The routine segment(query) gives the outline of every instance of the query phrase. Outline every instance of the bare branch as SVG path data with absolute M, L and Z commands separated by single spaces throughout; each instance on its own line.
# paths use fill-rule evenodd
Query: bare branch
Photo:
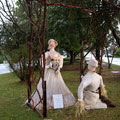
M 117 34 L 114 28 L 111 28 L 112 33 L 114 37 L 116 40 L 116 41 L 120 47 L 120 38 Z
M 0 12 L 4 18 L 8 20 L 9 21 L 13 21 L 5 15 L 4 16 L 4 12 L 3 14 L 0 10 Z

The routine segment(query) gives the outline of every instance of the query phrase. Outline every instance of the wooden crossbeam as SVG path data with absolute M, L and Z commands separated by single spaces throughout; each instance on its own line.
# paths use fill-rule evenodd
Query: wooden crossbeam
M 117 8 L 118 9 L 120 9 L 120 6 L 116 5 L 108 0 L 105 0 L 103 1 Z
M 70 5 L 66 5 L 62 3 L 47 3 L 47 6 L 61 6 L 69 8 L 75 8 L 80 9 L 86 12 L 93 13 L 93 11 L 92 10 L 83 8 L 79 6 Z

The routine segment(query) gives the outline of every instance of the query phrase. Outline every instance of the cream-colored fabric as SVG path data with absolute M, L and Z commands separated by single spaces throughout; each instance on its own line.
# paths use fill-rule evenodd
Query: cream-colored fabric
M 89 71 L 82 79 L 82 81 L 79 86 L 78 89 L 78 100 L 80 101 L 84 100 L 85 104 L 85 108 L 88 109 L 96 109 L 107 108 L 107 106 L 104 102 L 103 104 L 99 98 L 99 94 L 97 93 L 96 93 L 99 87 L 100 87 L 104 86 L 102 78 L 100 75 L 94 72 Z
M 99 98 L 99 94 L 98 93 L 94 93 L 90 91 L 85 91 L 84 93 L 84 97 L 85 105 L 91 105 L 91 106 L 97 103 L 97 102 Z
M 60 68 L 64 67 L 63 66 L 63 59 L 62 55 L 59 55 L 61 54 L 54 50 L 52 51 L 53 50 L 50 51 L 45 53 L 46 61 L 46 65 L 48 65 L 49 64 L 51 59 L 53 59 L 59 62 L 60 64 Z
M 53 109 L 53 100 L 52 95 L 55 94 L 62 94 L 63 96 L 63 101 L 64 107 L 66 107 L 74 105 L 76 101 L 75 100 L 74 96 L 73 95 L 67 87 L 63 80 L 62 76 L 61 75 L 60 71 L 58 71 L 56 72 L 52 67 L 51 69 L 51 64 L 49 67 L 49 65 L 51 62 L 51 57 L 52 55 L 52 60 L 57 61 L 58 63 L 58 60 L 61 67 L 62 67 L 63 64 L 61 55 L 58 52 L 54 51 L 48 51 L 50 52 L 46 52 L 45 57 L 46 55 L 46 66 L 47 66 L 45 70 L 45 78 L 46 82 L 47 94 L 47 109 Z M 34 104 L 31 100 L 31 104 L 34 106 L 36 106 L 36 108 L 41 109 L 42 109 L 42 104 L 38 104 L 40 100 L 39 97 L 38 93 L 36 90 L 34 95 L 33 93 L 33 97 L 32 97 L 34 101 Z M 42 94 L 42 81 L 41 79 L 37 86 L 38 90 L 40 93 L 41 96 Z

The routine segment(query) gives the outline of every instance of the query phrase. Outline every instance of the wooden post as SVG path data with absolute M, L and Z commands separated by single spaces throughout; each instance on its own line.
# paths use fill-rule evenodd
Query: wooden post
M 47 102 L 46 97 L 47 99 L 46 92 L 46 81 L 44 81 L 44 85 L 43 96 L 43 116 L 44 118 L 47 117 Z
M 28 39 L 29 53 L 29 62 L 28 67 L 29 71 L 28 78 L 28 103 L 30 103 L 31 99 L 31 79 L 32 69 L 31 65 L 32 57 L 32 46 L 33 32 L 33 26 L 32 23 L 30 27 L 31 31 L 31 35 L 29 39 Z M 29 17 L 30 19 L 32 15 L 30 6 L 31 2 L 28 0 L 26 0 L 26 1 L 28 5 Z
M 44 78 L 45 74 L 45 65 L 46 63 L 45 60 L 46 62 L 45 57 L 45 39 L 46 25 L 46 21 L 47 7 L 47 0 L 44 0 L 44 16 L 43 29 L 43 51 L 44 51 L 43 55 L 43 59 L 44 69 L 42 78 L 43 92 L 43 116 L 44 118 L 47 117 L 47 108 L 46 95 L 46 82 Z

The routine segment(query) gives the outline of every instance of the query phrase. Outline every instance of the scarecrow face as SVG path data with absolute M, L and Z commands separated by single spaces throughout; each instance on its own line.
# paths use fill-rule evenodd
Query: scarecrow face
M 88 70 L 93 71 L 95 71 L 96 67 L 88 64 Z
M 56 46 L 56 45 L 54 41 L 51 41 L 49 44 L 49 49 L 57 47 Z

